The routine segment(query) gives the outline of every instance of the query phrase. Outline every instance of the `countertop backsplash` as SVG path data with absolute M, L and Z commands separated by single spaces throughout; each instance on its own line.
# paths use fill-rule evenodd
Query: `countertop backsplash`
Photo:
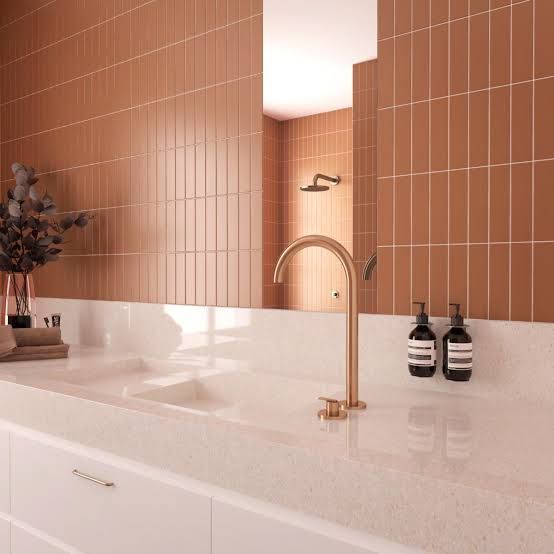
M 63 339 L 70 344 L 105 347 L 109 350 L 131 352 L 146 358 L 168 361 L 176 364 L 209 366 L 228 369 L 247 369 L 329 382 L 344 383 L 345 315 L 339 314 L 257 309 L 152 304 L 40 298 L 38 304 L 39 320 L 53 312 L 62 312 Z M 514 399 L 544 403 L 552 403 L 554 384 L 552 379 L 553 339 L 550 324 L 538 323 L 474 320 L 467 320 L 474 343 L 474 368 L 472 380 L 464 384 L 446 381 L 439 370 L 433 379 L 420 379 L 409 376 L 407 365 L 407 337 L 412 327 L 413 317 L 361 314 L 360 319 L 360 379 L 361 383 L 397 385 L 432 391 L 442 391 L 494 399 Z M 446 331 L 447 319 L 433 319 L 440 356 L 440 340 Z

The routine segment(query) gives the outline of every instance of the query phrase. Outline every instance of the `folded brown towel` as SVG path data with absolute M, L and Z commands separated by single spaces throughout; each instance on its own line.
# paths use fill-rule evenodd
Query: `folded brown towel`
M 35 346 L 45 346 L 62 344 L 61 331 L 60 327 L 54 328 L 30 328 L 14 329 L 13 331 L 15 338 L 18 347 Z
M 17 347 L 11 352 L 0 359 L 0 362 L 29 361 L 34 360 L 40 360 L 66 358 L 68 357 L 69 345 L 63 343 L 58 345 L 40 346 Z
M 0 357 L 8 355 L 14 350 L 17 345 L 12 327 L 9 325 L 5 326 L 0 326 Z

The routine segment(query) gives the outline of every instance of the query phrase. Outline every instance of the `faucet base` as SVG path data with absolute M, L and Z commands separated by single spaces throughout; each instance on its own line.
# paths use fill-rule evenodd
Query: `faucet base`
M 353 406 L 347 406 L 347 400 L 343 400 L 339 403 L 342 410 L 364 410 L 367 408 L 367 404 L 364 401 L 358 400 L 357 405 Z
M 342 409 L 339 411 L 337 415 L 329 415 L 327 411 L 328 410 L 323 409 L 318 411 L 318 415 L 319 419 L 323 421 L 326 420 L 342 420 L 347 418 L 347 413 Z

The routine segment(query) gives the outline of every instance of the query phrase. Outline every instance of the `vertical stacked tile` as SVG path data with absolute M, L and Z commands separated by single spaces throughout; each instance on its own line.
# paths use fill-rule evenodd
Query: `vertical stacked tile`
M 281 171 L 282 127 L 280 122 L 264 114 L 263 119 L 263 256 L 264 270 L 263 285 L 263 308 L 282 308 L 282 287 L 273 282 L 274 269 L 283 248 L 282 229 L 282 180 Z
M 409 314 L 414 300 L 427 300 L 434 316 L 446 316 L 449 302 L 461 302 L 463 311 L 472 318 L 554 321 L 554 297 L 550 288 L 554 275 L 554 220 L 550 215 L 554 189 L 551 182 L 554 156 L 553 115 L 549 105 L 554 93 L 554 59 L 551 54 L 551 31 L 554 26 L 554 4 L 548 0 L 383 0 L 379 1 L 378 133 L 378 243 L 379 261 L 378 310 L 383 313 Z
M 279 122 L 280 151 L 279 162 L 280 190 L 278 196 L 280 215 L 277 236 L 280 243 L 271 260 L 272 264 L 287 245 L 295 239 L 308 234 L 322 234 L 338 239 L 352 254 L 352 108 L 340 110 Z M 318 248 L 310 248 L 296 255 L 290 266 L 286 283 L 281 285 L 282 295 L 280 306 L 284 308 L 317 311 L 344 311 L 346 293 L 344 275 L 340 264 L 333 254 Z M 340 175 L 341 181 L 337 187 L 331 186 L 329 191 L 316 193 L 299 191 L 301 185 L 311 184 L 315 173 L 323 173 L 331 176 Z M 333 290 L 338 290 L 340 295 L 337 300 L 330 295 Z M 268 280 L 273 276 L 268 267 Z
M 92 211 L 96 221 L 82 234 L 72 234 L 61 262 L 46 267 L 37 274 L 39 294 L 46 296 L 253 307 L 262 306 L 262 0 L 130 0 L 125 2 L 54 0 L 35 2 L 6 1 L 1 6 L 0 48 L 2 189 L 9 185 L 9 164 L 16 160 L 36 166 L 41 173 L 41 184 L 57 197 L 61 212 Z
M 377 59 L 354 65 L 353 76 L 353 254 L 359 276 L 370 255 L 376 252 L 377 188 L 376 156 L 377 144 Z M 366 313 L 375 313 L 377 305 L 377 268 L 370 281 L 360 281 L 360 311 Z

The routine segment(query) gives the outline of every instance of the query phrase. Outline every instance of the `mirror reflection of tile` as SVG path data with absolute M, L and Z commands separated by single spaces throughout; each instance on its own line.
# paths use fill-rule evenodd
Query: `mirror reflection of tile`
M 83 234 L 72 237 L 60 262 L 36 272 L 37 292 L 40 296 L 187 304 L 252 307 L 285 305 L 304 309 L 341 310 L 344 294 L 333 300 L 330 292 L 344 287 L 333 269 L 315 271 L 312 289 L 304 276 L 293 275 L 281 294 L 265 279 L 280 235 L 302 229 L 299 217 L 271 236 L 271 190 L 266 190 L 268 161 L 264 154 L 263 85 L 263 1 L 233 2 L 231 10 L 206 10 L 206 17 L 187 17 L 185 2 L 175 2 L 175 16 L 168 19 L 164 2 L 141 2 L 108 18 L 70 5 L 60 28 L 49 25 L 58 3 L 40 3 L 33 12 L 38 37 L 29 42 L 22 33 L 3 34 L 10 47 L 2 49 L 2 102 L 9 117 L 2 117 L 2 179 L 8 184 L 10 162 L 18 160 L 38 168 L 43 186 L 64 201 L 61 211 L 91 210 L 97 218 Z M 359 266 L 378 249 L 378 276 L 362 288 L 363 311 L 408 315 L 413 300 L 427 300 L 432 316 L 446 315 L 448 302 L 457 302 L 470 318 L 554 321 L 553 277 L 554 225 L 551 215 L 554 148 L 550 103 L 554 92 L 554 63 L 549 53 L 554 6 L 549 1 L 494 2 L 422 2 L 418 10 L 390 8 L 396 3 L 380 0 L 378 18 L 378 71 L 370 90 L 378 90 L 377 118 L 357 118 L 353 105 L 350 127 L 337 127 L 332 140 L 326 131 L 302 137 L 305 158 L 293 160 L 295 174 L 343 174 L 340 186 L 298 201 L 293 208 L 314 209 L 329 227 L 324 198 L 337 197 L 330 210 L 332 236 L 350 233 L 345 241 Z M 352 149 L 351 163 L 334 171 L 329 161 Z M 43 68 L 31 80 L 14 78 L 29 65 Z M 309 265 L 325 264 L 323 255 L 313 253 Z M 317 167 L 308 167 L 313 152 L 322 153 Z M 357 186 L 376 172 L 377 185 Z M 154 33 L 151 21 L 165 22 Z M 300 257 L 297 268 L 308 265 Z
M 342 268 L 335 258 L 325 251 L 311 250 L 300 253 L 291 264 L 288 281 L 282 285 L 273 285 L 273 270 L 279 255 L 292 240 L 308 234 L 322 234 L 340 241 L 353 256 L 360 274 L 368 252 L 374 252 L 376 247 L 375 195 L 376 191 L 376 88 L 376 60 L 356 64 L 353 68 L 353 107 L 284 121 L 279 121 L 264 114 L 264 202 L 264 249 L 266 253 L 264 264 L 264 306 L 317 311 L 345 311 L 345 281 Z M 329 175 L 340 175 L 341 182 L 318 195 L 307 195 L 300 190 L 301 186 L 311 182 L 313 175 L 321 171 Z M 376 279 L 366 282 L 360 280 L 360 307 L 362 312 L 372 313 L 376 306 Z M 333 298 L 333 290 L 339 291 L 339 298 Z

